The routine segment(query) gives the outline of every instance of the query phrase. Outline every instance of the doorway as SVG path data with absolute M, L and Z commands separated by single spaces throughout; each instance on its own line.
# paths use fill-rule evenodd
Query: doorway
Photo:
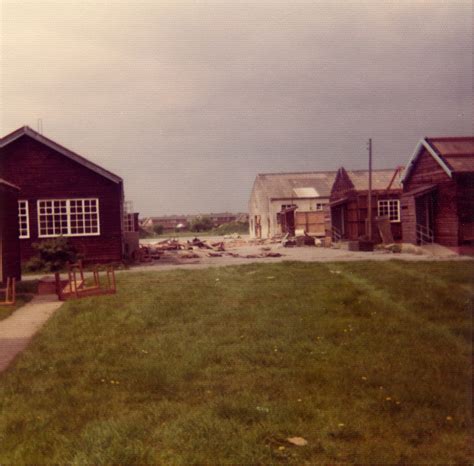
M 255 231 L 255 237 L 257 238 L 261 238 L 262 231 L 261 230 L 261 216 L 259 215 L 255 215 L 254 219 Z
M 417 244 L 425 244 L 434 242 L 435 220 L 435 192 L 430 192 L 420 196 L 415 199 L 416 221 L 416 236 Z
M 344 204 L 341 204 L 331 208 L 331 218 L 333 233 L 341 238 L 345 238 L 346 229 L 345 226 L 345 208 Z

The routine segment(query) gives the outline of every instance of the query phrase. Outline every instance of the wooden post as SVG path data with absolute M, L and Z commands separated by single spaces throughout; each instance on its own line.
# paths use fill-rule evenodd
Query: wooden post
M 16 302 L 16 279 L 14 276 L 12 279 L 11 299 L 12 304 L 15 304 Z
M 369 174 L 368 199 L 367 208 L 368 206 L 367 227 L 366 232 L 369 240 L 372 240 L 372 140 L 373 139 L 369 138 L 368 146 L 369 156 Z
M 55 275 L 56 288 L 56 292 L 58 297 L 58 300 L 63 301 L 64 299 L 63 295 L 63 291 L 61 287 L 60 274 L 59 272 L 56 272 Z

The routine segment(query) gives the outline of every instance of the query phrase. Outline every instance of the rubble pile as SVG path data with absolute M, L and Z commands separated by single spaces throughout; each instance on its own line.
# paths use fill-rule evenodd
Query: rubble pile
M 230 249 L 248 246 L 271 244 L 279 244 L 281 240 L 269 239 L 264 240 L 260 239 L 247 241 L 238 237 L 231 236 L 227 241 L 209 242 L 202 240 L 197 237 L 191 240 L 183 241 L 176 239 L 167 239 L 152 244 L 140 245 L 140 262 L 147 262 L 159 260 L 167 253 L 174 254 L 177 259 L 198 259 L 204 257 L 209 257 L 216 258 L 224 256 L 228 256 L 238 258 L 253 258 L 282 257 L 281 253 L 271 251 L 271 247 L 262 247 L 259 253 L 251 254 L 240 254 Z

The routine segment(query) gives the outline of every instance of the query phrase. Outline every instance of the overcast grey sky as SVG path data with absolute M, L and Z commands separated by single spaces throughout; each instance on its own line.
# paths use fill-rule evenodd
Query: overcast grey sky
M 2 1 L 1 13 L 1 135 L 26 124 L 36 129 L 40 117 L 45 135 L 125 178 L 126 197 L 142 215 L 246 210 L 252 184 L 257 172 L 331 170 L 343 165 L 350 168 L 366 168 L 366 139 L 374 138 L 375 167 L 383 168 L 405 163 L 422 136 L 468 135 L 473 133 L 472 2 L 468 0 L 328 1 L 269 0 L 121 1 Z

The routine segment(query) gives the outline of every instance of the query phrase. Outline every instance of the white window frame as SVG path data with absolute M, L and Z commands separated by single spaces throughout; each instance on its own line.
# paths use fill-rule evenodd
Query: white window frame
M 98 198 L 75 198 L 71 199 L 41 199 L 37 200 L 37 210 L 38 232 L 38 238 L 52 238 L 61 236 L 68 237 L 79 237 L 100 236 L 101 232 L 100 227 L 100 206 Z M 84 208 L 84 201 L 95 201 L 97 208 L 97 231 L 90 233 L 71 233 L 72 229 L 71 220 L 71 201 L 81 201 Z M 45 208 L 41 204 L 46 202 L 53 202 L 53 210 L 54 208 L 54 202 L 66 202 L 67 233 L 41 234 L 41 208 Z
M 384 199 L 382 200 L 378 200 L 377 210 L 378 216 L 388 216 L 391 223 L 400 223 L 400 199 Z M 396 212 L 396 218 L 391 219 L 391 214 Z M 397 208 L 392 208 L 395 204 Z M 383 210 L 386 213 L 382 213 Z
M 28 200 L 18 200 L 18 214 L 19 236 L 20 239 L 30 239 L 30 233 L 29 210 L 29 204 Z M 21 209 L 25 209 L 25 213 L 21 213 Z M 25 232 L 24 234 L 21 232 Z
M 323 211 L 324 209 L 325 203 L 318 202 L 317 201 L 315 210 L 318 211 Z

